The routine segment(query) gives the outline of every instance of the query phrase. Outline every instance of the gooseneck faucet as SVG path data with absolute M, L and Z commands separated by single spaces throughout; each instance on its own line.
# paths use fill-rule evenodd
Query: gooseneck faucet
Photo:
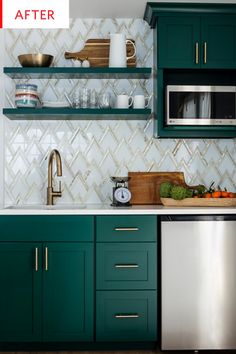
M 53 201 L 54 197 L 61 197 L 62 195 L 61 186 L 61 182 L 59 182 L 59 189 L 58 191 L 54 191 L 53 188 L 53 162 L 55 158 L 56 162 L 57 176 L 62 176 L 62 165 L 61 158 L 60 154 L 58 150 L 55 149 L 51 151 L 48 162 L 48 178 L 47 197 L 47 205 L 53 205 Z

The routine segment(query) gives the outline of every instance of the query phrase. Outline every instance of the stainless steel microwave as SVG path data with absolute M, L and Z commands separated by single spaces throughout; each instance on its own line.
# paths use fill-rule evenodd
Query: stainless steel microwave
M 208 86 L 196 85 L 198 86 L 190 85 L 167 85 L 166 90 L 166 124 L 171 125 L 236 125 L 236 86 Z

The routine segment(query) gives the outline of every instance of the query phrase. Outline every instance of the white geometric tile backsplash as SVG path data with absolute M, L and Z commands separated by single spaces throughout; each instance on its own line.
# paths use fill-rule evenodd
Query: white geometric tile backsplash
M 183 171 L 189 184 L 204 183 L 208 185 L 213 181 L 230 189 L 236 190 L 236 148 L 235 139 L 222 139 L 218 140 L 200 139 L 196 140 L 184 139 L 153 139 L 152 134 L 152 122 L 116 120 L 91 120 L 87 117 L 83 120 L 73 121 L 58 120 L 12 121 L 6 118 L 5 123 L 5 204 L 42 204 L 46 201 L 47 167 L 48 155 L 53 148 L 57 148 L 61 154 L 63 162 L 63 197 L 57 199 L 57 203 L 93 203 L 110 202 L 112 186 L 109 176 L 127 175 L 128 171 Z M 85 41 L 90 38 L 108 38 L 110 32 L 124 32 L 128 38 L 132 38 L 136 41 L 137 51 L 137 67 L 153 66 L 152 52 L 153 34 L 146 22 L 139 19 L 77 19 L 70 22 L 70 30 L 4 30 L 5 52 L 5 66 L 19 66 L 17 55 L 29 52 L 42 52 L 55 55 L 54 66 L 68 66 L 72 65 L 70 61 L 64 59 L 64 51 L 79 51 L 83 46 Z M 64 91 L 71 97 L 75 88 L 87 87 L 95 89 L 99 92 L 110 92 L 113 97 L 117 94 L 125 91 L 129 94 L 140 93 L 147 95 L 152 94 L 152 80 L 113 80 L 109 79 L 97 80 L 29 80 L 39 85 L 38 86 L 44 100 L 64 100 Z M 5 105 L 10 106 L 13 102 L 15 81 L 4 77 L 6 90 Z

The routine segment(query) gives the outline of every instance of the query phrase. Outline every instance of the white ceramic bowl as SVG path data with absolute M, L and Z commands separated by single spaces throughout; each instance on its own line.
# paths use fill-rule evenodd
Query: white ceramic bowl
M 20 89 L 24 89 L 28 90 L 37 91 L 38 86 L 34 84 L 16 84 L 16 90 Z

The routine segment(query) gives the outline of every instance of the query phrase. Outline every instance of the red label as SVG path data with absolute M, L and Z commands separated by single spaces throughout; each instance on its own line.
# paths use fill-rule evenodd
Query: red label
M 2 23 L 3 13 L 2 9 L 3 11 L 2 0 L 0 0 L 0 28 L 2 28 Z

